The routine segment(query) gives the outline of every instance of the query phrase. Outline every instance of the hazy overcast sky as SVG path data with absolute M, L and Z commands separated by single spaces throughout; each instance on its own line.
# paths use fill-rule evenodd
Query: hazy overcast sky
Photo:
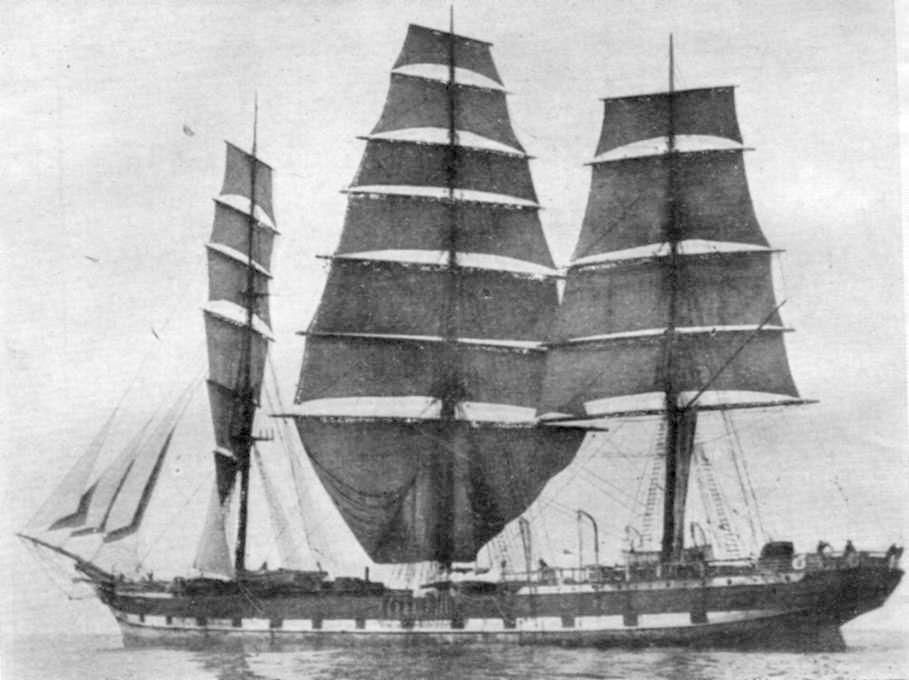
M 202 345 L 201 305 L 206 298 L 204 249 L 223 166 L 223 139 L 250 145 L 253 92 L 260 94 L 260 155 L 276 168 L 275 199 L 279 230 L 272 315 L 278 339 L 274 354 L 285 396 L 294 393 L 303 341 L 292 333 L 308 324 L 324 282 L 324 263 L 313 257 L 335 249 L 346 200 L 339 192 L 354 175 L 364 144 L 355 137 L 369 132 L 381 113 L 391 68 L 410 22 L 446 29 L 449 3 L 432 1 L 42 2 L 8 2 L 0 34 L 6 220 L 2 232 L 6 361 L 5 508 L 0 540 L 7 616 L 49 614 L 58 625 L 96 620 L 111 629 L 98 606 L 79 607 L 49 594 L 29 555 L 8 537 L 27 520 L 132 383 L 126 417 L 138 419 L 182 379 Z M 885 544 L 898 539 L 905 523 L 905 370 L 894 17 L 889 3 L 873 0 L 458 2 L 455 31 L 494 42 L 493 54 L 508 91 L 513 128 L 530 154 L 546 232 L 558 263 L 565 264 L 580 226 L 589 184 L 587 167 L 599 133 L 602 97 L 665 88 L 668 33 L 675 34 L 678 87 L 735 84 L 740 125 L 750 152 L 745 161 L 756 212 L 769 241 L 786 252 L 781 258 L 783 318 L 798 331 L 786 337 L 792 371 L 803 396 L 822 400 L 772 431 L 746 437 L 764 448 L 751 459 L 771 505 L 768 521 L 804 542 L 824 537 Z

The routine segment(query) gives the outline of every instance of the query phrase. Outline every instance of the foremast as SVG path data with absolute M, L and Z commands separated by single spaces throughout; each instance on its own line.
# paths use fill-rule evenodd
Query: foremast
M 207 246 L 209 263 L 209 302 L 204 309 L 209 359 L 209 396 L 216 444 L 214 453 L 216 482 L 194 565 L 204 573 L 232 577 L 245 571 L 249 506 L 249 486 L 252 451 L 255 444 L 253 425 L 261 391 L 268 345 L 272 338 L 269 315 L 268 290 L 273 242 L 276 235 L 272 198 L 272 168 L 258 158 L 258 101 L 254 106 L 252 150 L 248 153 L 228 142 L 225 176 L 220 196 L 215 201 L 215 216 L 211 239 Z M 233 554 L 229 554 L 226 523 L 229 505 L 236 492 L 237 523 Z
M 685 503 L 698 413 L 703 410 L 746 408 L 802 403 L 791 377 L 782 339 L 784 328 L 773 292 L 770 249 L 754 214 L 744 170 L 742 140 L 735 114 L 733 87 L 713 87 L 680 91 L 675 88 L 673 48 L 671 37 L 668 92 L 606 99 L 603 125 L 592 167 L 591 190 L 581 232 L 568 272 L 564 297 L 550 343 L 540 415 L 550 423 L 581 422 L 611 417 L 659 416 L 666 422 L 663 528 L 660 550 L 662 562 L 682 559 Z
M 209 370 L 208 389 L 215 439 L 215 465 L 216 479 L 194 565 L 204 573 L 228 578 L 244 570 L 251 447 L 254 443 L 253 422 L 259 398 L 270 333 L 267 296 L 273 240 L 276 234 L 271 191 L 271 168 L 257 157 L 257 127 L 254 121 L 252 154 L 227 142 L 226 168 L 221 193 L 215 200 L 214 226 L 207 248 L 209 279 L 209 300 L 203 309 L 208 347 Z M 153 417 L 102 470 L 95 469 L 118 409 L 114 411 L 80 459 L 61 481 L 21 537 L 76 561 L 79 569 L 101 579 L 111 575 L 63 547 L 68 538 L 96 534 L 102 538 L 102 545 L 130 538 L 139 530 L 154 492 L 177 425 L 199 383 L 195 381 L 178 394 L 167 412 Z M 237 534 L 233 558 L 229 552 L 226 530 L 226 512 L 238 484 L 240 488 Z
M 256 291 L 255 280 L 256 273 L 253 263 L 256 221 L 255 217 L 256 173 L 255 169 L 257 148 L 258 102 L 257 95 L 254 102 L 253 136 L 251 152 L 249 212 L 247 222 L 247 238 L 246 287 L 243 295 L 246 303 L 246 325 L 241 366 L 242 376 L 238 395 L 242 416 L 236 437 L 238 446 L 234 450 L 236 456 L 240 484 L 238 504 L 238 521 L 234 560 L 235 573 L 240 574 L 245 570 L 246 542 L 248 527 L 248 503 L 251 454 L 254 442 L 252 428 L 257 401 L 257 394 L 253 391 L 252 376 L 252 351 L 254 332 L 253 327 L 257 298 L 265 294 Z

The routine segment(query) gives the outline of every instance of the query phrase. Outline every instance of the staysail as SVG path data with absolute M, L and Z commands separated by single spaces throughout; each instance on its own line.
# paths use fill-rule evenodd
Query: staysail
M 487 42 L 412 25 L 395 66 L 385 108 L 375 129 L 367 136 L 364 157 L 348 193 L 349 203 L 340 244 L 334 255 L 319 310 L 309 329 L 294 413 L 301 438 L 324 486 L 366 552 L 379 563 L 472 560 L 479 548 L 532 503 L 548 479 L 571 462 L 584 432 L 540 427 L 533 420 L 546 358 L 541 344 L 558 308 L 552 259 L 542 231 L 528 159 L 510 124 L 505 95 Z
M 64 542 L 71 536 L 99 534 L 107 544 L 133 534 L 139 527 L 154 490 L 178 420 L 186 408 L 197 384 L 185 389 L 175 400 L 166 413 L 150 419 L 114 459 L 100 470 L 94 470 L 97 457 L 111 428 L 113 416 L 95 437 L 89 449 L 68 473 L 39 515 L 30 525 L 30 531 L 39 532 L 68 530 L 57 541 Z
M 113 424 L 116 413 L 116 408 L 95 436 L 86 450 L 64 477 L 29 523 L 28 530 L 38 532 L 80 526 L 84 523 L 94 487 L 89 483 L 97 460 Z
M 563 301 L 551 336 L 539 415 L 556 421 L 625 415 L 660 415 L 666 419 L 666 505 L 664 513 L 663 559 L 678 559 L 683 537 L 683 516 L 690 458 L 699 410 L 739 408 L 801 403 L 789 369 L 783 339 L 784 327 L 774 293 L 771 272 L 772 252 L 756 219 L 746 180 L 741 140 L 731 86 L 677 91 L 605 100 L 603 126 L 592 167 L 591 189 L 579 239 L 568 272 Z
M 272 337 L 269 325 L 268 285 L 272 248 L 275 234 L 271 168 L 252 154 L 228 143 L 225 176 L 220 196 L 215 199 L 214 225 L 208 246 L 209 300 L 204 310 L 209 363 L 208 391 L 214 430 L 215 484 L 195 562 L 202 571 L 229 576 L 236 572 L 228 554 L 225 521 L 228 504 L 240 473 L 242 498 L 248 483 L 249 453 L 252 442 L 252 424 L 261 389 L 268 344 Z M 139 527 L 157 483 L 179 419 L 198 384 L 198 380 L 175 399 L 165 415 L 152 418 L 104 468 L 96 472 L 95 465 L 112 421 L 108 422 L 30 525 L 33 532 L 68 530 L 62 541 L 72 535 L 100 534 L 106 544 L 132 535 Z M 238 554 L 242 554 L 242 543 L 238 538 Z

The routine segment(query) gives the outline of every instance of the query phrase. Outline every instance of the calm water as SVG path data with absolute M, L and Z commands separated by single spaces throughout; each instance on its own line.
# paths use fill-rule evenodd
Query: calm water
M 909 677 L 909 642 L 904 631 L 881 629 L 847 631 L 848 652 L 815 654 L 693 651 L 669 648 L 657 650 L 573 650 L 529 647 L 355 648 L 299 652 L 242 653 L 157 650 L 124 650 L 117 636 L 31 636 L 8 640 L 3 649 L 2 680 L 52 679 L 119 680 L 264 680 L 340 678 L 346 680 L 418 679 L 461 680 L 469 678 L 572 679 L 726 679 L 730 680 L 807 678 L 879 680 Z

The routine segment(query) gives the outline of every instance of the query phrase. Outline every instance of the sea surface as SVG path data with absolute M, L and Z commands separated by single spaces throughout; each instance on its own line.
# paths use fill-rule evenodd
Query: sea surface
M 212 680 L 318 680 L 322 679 L 367 680 L 449 680 L 515 678 L 520 679 L 647 679 L 726 679 L 731 680 L 776 679 L 886 680 L 909 678 L 909 640 L 904 629 L 845 630 L 848 651 L 831 653 L 790 653 L 695 651 L 678 648 L 647 649 L 634 651 L 495 646 L 403 647 L 349 647 L 296 652 L 183 651 L 156 649 L 124 649 L 118 635 L 36 635 L 7 638 L 3 646 L 2 680 Z

